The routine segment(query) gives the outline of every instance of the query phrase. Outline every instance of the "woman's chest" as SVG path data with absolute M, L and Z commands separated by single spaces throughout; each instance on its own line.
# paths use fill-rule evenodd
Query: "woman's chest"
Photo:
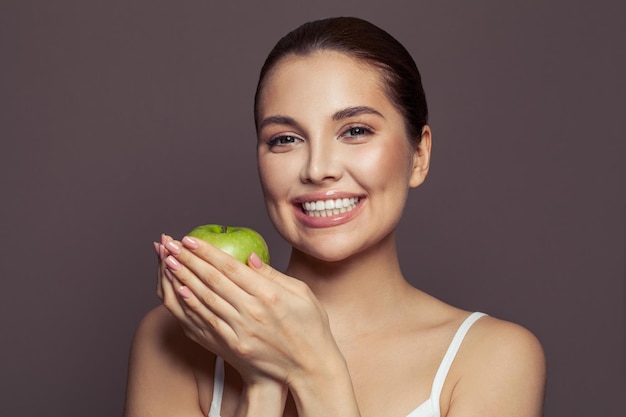
M 407 348 L 397 342 L 392 352 L 379 346 L 372 346 L 373 350 L 365 354 L 346 353 L 346 357 L 356 397 L 362 417 L 405 417 L 429 399 L 433 380 L 436 372 L 439 357 L 425 350 L 419 356 L 419 350 Z M 243 383 L 235 371 L 227 366 L 224 384 L 220 416 L 225 417 L 234 416 L 243 391 Z M 298 417 L 297 410 L 293 398 L 290 394 L 285 405 L 284 417 Z M 208 412 L 211 401 L 210 396 L 205 395 L 202 408 Z M 204 390 L 210 392 L 208 385 Z

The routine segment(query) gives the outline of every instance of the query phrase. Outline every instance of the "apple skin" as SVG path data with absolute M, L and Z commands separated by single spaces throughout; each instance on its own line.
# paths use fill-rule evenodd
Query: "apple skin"
M 252 252 L 256 253 L 264 263 L 269 264 L 270 259 L 268 247 L 265 241 L 261 235 L 252 229 L 244 227 L 223 226 L 218 224 L 209 224 L 196 227 L 187 235 L 201 239 L 219 248 L 247 265 L 247 259 Z

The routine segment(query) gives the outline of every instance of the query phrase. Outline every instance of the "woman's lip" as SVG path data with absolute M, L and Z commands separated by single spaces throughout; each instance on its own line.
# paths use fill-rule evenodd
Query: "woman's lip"
M 340 225 L 349 222 L 360 213 L 365 199 L 364 197 L 360 197 L 355 207 L 349 211 L 346 211 L 342 213 L 317 217 L 308 215 L 303 208 L 301 203 L 294 204 L 294 210 L 299 221 L 308 227 L 319 228 L 331 227 Z M 356 198 L 354 194 L 351 198 Z M 333 198 L 339 198 L 341 197 L 335 196 Z M 326 200 L 333 199 L 327 197 Z M 315 201 L 313 200 L 304 200 L 307 201 Z
M 329 191 L 325 192 L 308 193 L 297 197 L 292 200 L 293 204 L 300 205 L 303 203 L 308 202 L 321 201 L 348 198 L 356 198 L 363 199 L 364 197 L 362 194 L 346 192 L 338 191 Z

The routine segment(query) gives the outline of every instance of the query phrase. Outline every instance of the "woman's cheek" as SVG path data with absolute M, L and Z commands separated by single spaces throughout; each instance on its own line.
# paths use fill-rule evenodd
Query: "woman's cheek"
M 369 186 L 383 185 L 393 183 L 392 179 L 398 180 L 402 179 L 408 181 L 409 165 L 409 158 L 405 149 L 401 146 L 389 146 L 388 142 L 381 141 L 377 144 L 368 144 L 368 147 L 363 147 L 352 154 L 348 160 L 352 161 L 353 167 L 352 171 L 361 179 L 367 182 Z
M 275 155 L 268 155 L 259 158 L 259 175 L 267 208 L 272 220 L 275 221 L 278 214 L 279 208 L 281 205 L 289 204 L 289 190 L 294 182 L 298 180 L 296 176 L 295 179 L 290 169 L 286 169 L 292 164 L 287 163 L 288 158 L 280 158 Z

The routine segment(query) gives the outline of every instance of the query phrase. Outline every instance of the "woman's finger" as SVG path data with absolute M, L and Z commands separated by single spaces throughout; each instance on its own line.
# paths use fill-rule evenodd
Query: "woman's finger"
M 205 283 L 213 288 L 226 298 L 228 294 L 222 293 L 218 285 L 222 285 L 225 290 L 232 290 L 226 283 L 231 282 L 244 291 L 251 295 L 257 295 L 265 291 L 267 282 L 260 280 L 258 274 L 253 271 L 246 265 L 220 249 L 204 241 L 193 237 L 185 236 L 181 242 L 184 247 L 180 255 L 174 255 L 188 266 L 191 270 L 203 269 L 197 273 L 204 279 Z M 209 264 L 213 269 L 206 270 L 205 264 Z M 196 258 L 187 256 L 191 252 Z
M 264 263 L 256 253 L 252 253 L 248 259 L 248 265 L 266 279 L 292 292 L 297 292 L 303 284 L 301 281 L 288 276 L 275 269 L 268 264 Z
M 237 306 L 245 301 L 232 296 L 229 298 L 224 298 L 221 294 L 214 290 L 213 286 L 206 285 L 204 281 L 199 278 L 194 271 L 190 270 L 187 266 L 182 264 L 175 256 L 171 255 L 164 260 L 169 273 L 174 275 L 176 279 L 186 289 L 182 292 L 178 289 L 179 295 L 185 297 L 185 304 L 199 314 L 210 323 L 215 323 L 215 316 L 228 323 L 232 324 L 239 314 Z M 224 287 L 230 287 L 231 293 L 233 291 L 237 292 L 239 296 L 247 296 L 247 294 L 230 282 L 225 277 L 221 276 L 208 280 L 212 281 L 220 280 L 224 282 L 219 284 L 215 283 L 213 284 L 223 292 L 228 292 Z M 206 265 L 204 274 L 217 272 L 210 265 Z M 193 297 L 187 295 L 188 290 Z
M 165 260 L 172 272 L 178 273 L 177 269 L 181 268 L 182 272 L 178 277 L 181 282 L 186 285 L 201 299 L 211 302 L 214 294 L 230 303 L 235 309 L 240 310 L 249 299 L 246 289 L 241 287 L 240 283 L 244 281 L 244 276 L 252 272 L 248 267 L 236 259 L 207 243 L 209 251 L 213 250 L 213 256 L 219 251 L 219 258 L 226 258 L 221 265 L 228 264 L 221 270 L 211 263 L 213 258 L 208 257 L 204 258 L 198 253 L 191 251 L 180 242 L 172 241 L 167 243 L 167 248 L 172 255 Z M 206 291 L 207 287 L 211 291 Z
M 187 287 L 183 286 L 169 270 L 165 268 L 164 275 L 164 279 L 162 283 L 163 293 L 163 304 L 178 320 L 187 336 L 211 351 L 216 352 L 218 345 L 216 335 L 220 335 L 220 331 L 229 337 L 228 327 L 213 314 L 205 310 L 203 313 L 199 313 L 197 308 L 192 307 L 198 302 L 190 298 L 192 294 Z
M 203 301 L 198 298 L 187 286 L 179 285 L 177 290 L 177 294 L 180 300 L 181 307 L 190 323 L 189 330 L 198 338 L 195 340 L 204 345 L 210 350 L 217 354 L 221 353 L 219 348 L 221 344 L 225 343 L 230 346 L 236 341 L 237 336 L 228 322 L 217 315 L 204 305 Z M 219 344 L 218 339 L 223 341 Z
M 166 267 L 163 261 L 164 261 L 165 257 L 169 255 L 169 253 L 163 244 L 172 239 L 170 238 L 163 234 L 162 233 L 160 243 L 154 241 L 154 248 L 157 255 L 158 264 L 157 269 L 157 287 L 156 292 L 158 297 L 162 300 L 163 298 L 163 289 L 162 284 L 164 276 L 164 271 Z
M 162 260 L 160 254 L 161 253 L 160 244 L 156 242 L 153 242 L 154 249 L 156 253 L 157 259 L 157 272 L 156 293 L 159 299 L 163 300 L 162 276 Z
M 176 288 L 181 286 L 180 282 L 175 282 L 175 278 L 169 271 L 165 270 L 162 275 L 160 285 L 163 293 L 162 300 L 163 305 L 176 317 L 180 320 L 186 315 L 179 300 Z

